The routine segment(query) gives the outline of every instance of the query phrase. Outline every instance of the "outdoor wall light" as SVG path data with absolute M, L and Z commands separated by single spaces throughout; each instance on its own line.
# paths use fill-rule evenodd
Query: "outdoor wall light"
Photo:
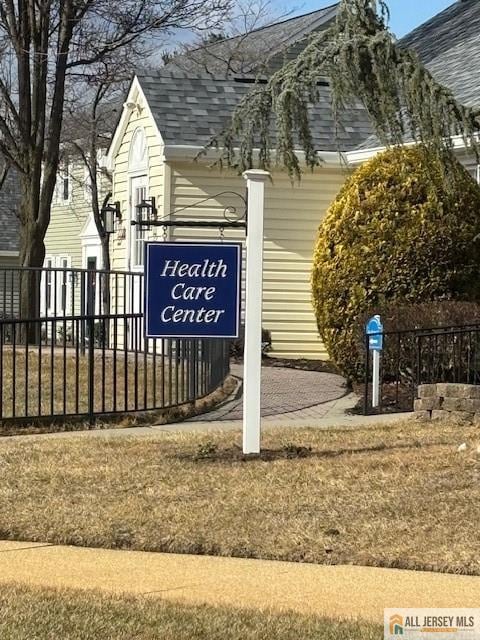
M 143 223 L 152 221 L 157 220 L 156 197 L 151 197 L 143 200 L 136 206 L 137 212 L 137 223 Z
M 102 208 L 101 212 L 105 233 L 112 234 L 115 230 L 115 222 L 121 223 L 122 217 L 120 207 L 120 202 L 116 202 L 112 204 L 108 204 Z

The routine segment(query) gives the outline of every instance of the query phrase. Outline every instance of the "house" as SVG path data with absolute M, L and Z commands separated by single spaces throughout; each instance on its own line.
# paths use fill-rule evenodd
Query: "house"
M 82 159 L 77 156 L 70 156 L 68 161 L 62 162 L 58 173 L 55 191 L 52 203 L 50 224 L 45 238 L 46 252 L 46 266 L 50 267 L 73 268 L 102 268 L 101 247 L 92 212 L 92 192 L 88 169 Z M 100 198 L 111 189 L 111 182 L 107 173 L 103 172 L 100 175 Z M 101 151 L 99 161 L 100 169 L 105 163 L 106 153 Z
M 92 209 L 92 189 L 89 170 L 84 161 L 78 154 L 72 154 L 60 164 L 51 210 L 51 219 L 45 238 L 46 253 L 44 264 L 45 268 L 68 269 L 103 269 L 103 263 L 101 242 L 97 230 Z M 41 314 L 47 316 L 59 316 L 71 314 L 71 309 L 81 309 L 80 292 L 81 286 L 73 281 L 74 273 L 69 271 L 62 276 L 45 274 L 42 284 L 41 301 Z M 104 171 L 106 156 L 105 150 L 100 150 L 98 162 L 100 171 L 98 178 L 100 203 L 111 188 L 111 180 L 108 172 Z M 100 310 L 98 299 L 95 304 L 96 310 Z
M 197 157 L 213 135 L 225 126 L 237 103 L 251 88 L 250 78 L 238 77 L 226 79 L 197 74 L 193 77 L 164 71 L 154 75 L 138 75 L 133 82 L 109 152 L 110 167 L 113 173 L 113 199 L 119 201 L 124 218 L 122 230 L 112 240 L 112 261 L 113 269 L 143 271 L 143 242 L 148 237 L 162 238 L 162 230 L 157 228 L 150 233 L 129 223 L 136 218 L 136 206 L 148 197 L 155 197 L 159 216 L 177 221 L 192 217 L 208 220 L 222 218 L 225 208 L 234 206 L 241 209 L 241 200 L 233 194 L 245 194 L 244 179 L 234 171 L 223 171 L 210 165 L 217 152 Z M 264 287 L 264 327 L 272 332 L 273 356 L 316 358 L 326 356 L 319 339 L 311 304 L 309 278 L 314 242 L 321 219 L 345 180 L 345 168 L 337 148 L 339 138 L 345 150 L 354 148 L 371 132 L 367 117 L 360 104 L 343 115 L 347 125 L 339 131 L 337 140 L 330 105 L 329 86 L 325 83 L 320 104 L 313 110 L 314 138 L 324 165 L 313 173 L 306 173 L 300 185 L 294 186 L 286 173 L 278 171 L 273 174 L 273 182 L 266 190 Z M 216 233 L 172 229 L 166 236 L 180 240 L 213 238 Z M 225 231 L 225 237 L 240 239 L 242 235 Z
M 10 168 L 3 184 L 0 189 L 0 269 L 12 268 L 18 266 L 19 262 L 19 229 L 20 225 L 19 221 L 18 212 L 21 194 L 20 189 L 20 180 L 17 172 L 14 168 Z
M 219 237 L 218 232 L 155 228 L 147 231 L 131 225 L 140 203 L 154 197 L 160 218 L 176 221 L 189 219 L 222 220 L 227 209 L 236 206 L 238 215 L 242 215 L 242 195 L 245 190 L 244 179 L 234 171 L 221 170 L 212 164 L 216 157 L 215 152 L 201 153 L 212 137 L 226 125 L 239 101 L 251 88 L 258 71 L 267 74 L 298 53 L 313 32 L 326 28 L 335 17 L 337 5 L 255 31 L 245 37 L 212 43 L 186 56 L 180 56 L 160 71 L 138 73 L 132 83 L 119 118 L 108 154 L 107 163 L 113 177 L 112 200 L 120 203 L 123 218 L 111 240 L 112 268 L 143 273 L 143 244 L 146 239 L 210 239 Z M 275 170 L 266 191 L 263 326 L 272 333 L 273 356 L 291 358 L 323 358 L 327 355 L 319 338 L 310 298 L 310 274 L 313 250 L 319 224 L 350 170 L 379 151 L 380 147 L 372 132 L 367 115 L 361 104 L 353 104 L 341 114 L 341 125 L 336 132 L 332 114 L 329 84 L 327 78 L 319 84 L 320 101 L 312 110 L 313 136 L 323 165 L 312 173 L 305 173 L 300 184 L 292 184 L 284 171 Z M 416 49 L 439 80 L 448 84 L 460 98 L 476 104 L 475 80 L 479 46 L 476 38 L 480 17 L 480 4 L 474 0 L 461 0 L 413 32 L 400 43 Z M 474 175 L 477 169 L 458 141 L 459 154 Z M 226 229 L 225 238 L 243 239 L 242 234 Z M 132 303 L 132 312 L 141 309 L 142 301 L 139 295 Z
M 306 39 L 312 31 L 324 28 L 335 15 L 336 5 L 257 30 L 245 37 L 230 38 L 176 57 L 165 68 L 173 73 L 192 74 L 200 73 L 227 76 L 232 72 L 241 73 L 258 69 L 258 59 L 269 59 L 271 67 L 280 67 L 283 62 L 286 49 L 293 57 L 299 48 L 305 46 Z M 90 206 L 91 198 L 85 164 L 76 153 L 62 164 L 58 173 L 56 190 L 52 204 L 50 225 L 45 238 L 46 250 L 45 267 L 59 267 L 86 268 L 90 265 L 101 269 L 100 244 Z M 111 184 L 104 172 L 100 193 L 100 201 L 111 189 Z M 82 127 L 77 118 L 69 128 Z M 112 117 L 115 109 L 106 110 Z M 99 162 L 103 166 L 103 154 Z M 106 125 L 109 120 L 104 118 Z

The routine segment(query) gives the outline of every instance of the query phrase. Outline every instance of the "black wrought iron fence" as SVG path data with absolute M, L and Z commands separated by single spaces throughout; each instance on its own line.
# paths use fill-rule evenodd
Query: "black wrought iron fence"
M 464 327 L 458 327 L 420 332 L 417 337 L 417 385 L 440 382 L 445 382 L 480 385 L 480 325 L 471 325 Z
M 8 268 L 0 267 L 0 306 L 2 318 L 17 318 L 21 315 L 25 316 L 21 308 L 26 293 L 29 300 L 35 299 L 36 317 L 50 317 L 73 316 L 133 312 L 140 313 L 143 300 L 143 272 L 107 271 L 91 269 L 57 268 Z M 28 309 L 33 307 L 29 304 Z
M 413 410 L 414 401 L 417 396 L 417 389 L 420 384 L 447 382 L 471 384 L 480 384 L 480 325 L 473 324 L 466 326 L 433 328 L 421 330 L 384 332 L 384 348 L 382 352 L 380 368 L 380 406 L 372 409 L 372 355 L 368 347 L 368 336 L 365 343 L 365 364 L 364 413 L 408 412 Z
M 13 420 L 33 422 L 37 419 L 84 417 L 91 420 L 102 415 L 168 409 L 203 397 L 219 386 L 229 373 L 229 341 L 209 339 L 193 340 L 145 339 L 144 334 L 143 297 L 143 274 L 137 273 L 66 269 L 34 269 L 36 288 L 30 293 L 38 298 L 38 317 L 21 318 L 21 269 L 0 270 L 0 283 L 4 284 L 0 297 L 3 304 L 0 322 L 0 419 L 3 423 Z
M 396 412 L 413 410 L 413 405 L 416 395 L 416 386 L 417 340 L 415 331 L 384 332 L 383 347 L 380 363 L 380 406 L 372 409 L 372 390 L 373 358 L 372 353 L 369 349 L 368 335 L 365 342 L 365 374 L 364 397 L 364 410 L 366 414 L 376 412 Z

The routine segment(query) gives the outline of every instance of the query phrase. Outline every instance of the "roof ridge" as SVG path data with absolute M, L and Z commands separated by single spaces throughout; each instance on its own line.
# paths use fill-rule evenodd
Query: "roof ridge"
M 320 12 L 325 12 L 339 5 L 338 1 L 325 7 L 311 11 L 306 13 L 281 20 L 264 25 L 251 30 L 251 31 L 242 33 L 203 44 L 188 51 L 188 54 L 211 48 L 223 43 L 254 34 L 278 25 L 282 25 L 292 21 L 301 19 Z M 179 55 L 185 55 L 184 53 Z
M 432 16 L 416 27 L 399 39 L 399 43 L 409 40 L 416 37 L 417 33 L 424 30 L 427 25 L 438 22 L 440 23 L 444 20 L 444 15 L 459 7 L 465 0 L 454 0 L 450 5 L 446 7 L 440 12 Z
M 135 76 L 140 79 L 149 77 L 154 78 L 165 78 L 193 80 L 202 80 L 226 83 L 241 83 L 241 81 L 254 83 L 254 81 L 264 82 L 268 78 L 252 74 L 232 74 L 228 76 L 222 75 L 214 75 L 204 72 L 189 72 L 181 70 L 172 70 L 164 67 L 140 70 L 135 73 Z

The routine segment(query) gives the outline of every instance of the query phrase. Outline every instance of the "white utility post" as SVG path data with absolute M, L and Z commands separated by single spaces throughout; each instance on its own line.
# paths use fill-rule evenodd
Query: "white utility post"
M 262 321 L 263 271 L 264 215 L 264 202 L 265 182 L 271 177 L 268 172 L 260 170 L 248 170 L 243 175 L 247 182 L 248 196 L 248 225 L 246 245 L 246 295 L 245 318 L 244 371 L 243 421 L 243 454 L 260 454 L 261 407 Z
M 380 405 L 380 351 L 374 350 L 372 355 L 373 361 L 372 389 L 372 408 L 378 408 Z

